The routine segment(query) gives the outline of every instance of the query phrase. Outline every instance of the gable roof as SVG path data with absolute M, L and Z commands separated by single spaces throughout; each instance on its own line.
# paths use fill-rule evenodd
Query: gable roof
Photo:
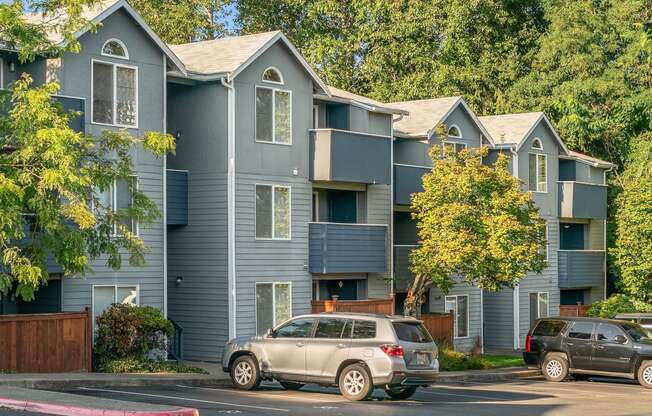
M 167 57 L 181 72 L 185 73 L 185 68 L 181 61 L 147 24 L 141 16 L 130 6 L 126 0 L 103 0 L 91 7 L 84 7 L 81 13 L 81 17 L 94 24 L 100 23 L 119 9 L 124 9 L 148 35 L 152 40 L 163 52 Z M 50 15 L 45 16 L 40 13 L 28 13 L 23 16 L 26 22 L 34 24 L 42 24 L 47 21 L 49 25 L 55 25 L 59 22 L 63 22 L 67 18 L 66 14 L 62 12 L 54 17 Z M 48 39 L 53 43 L 59 45 L 65 44 L 65 40 L 58 31 L 51 30 L 47 34 Z M 79 38 L 90 30 L 90 27 L 85 27 L 75 33 L 75 37 Z
M 169 46 L 172 50 L 181 60 L 184 64 L 190 77 L 201 79 L 209 79 L 227 77 L 228 81 L 232 80 L 259 56 L 275 43 L 279 41 L 285 45 L 309 74 L 315 83 L 322 89 L 325 94 L 329 95 L 328 88 L 283 33 L 279 31 L 268 32 L 239 36 L 234 36 L 217 39 Z
M 540 122 L 544 122 L 548 126 L 564 153 L 568 154 L 568 149 L 557 133 L 553 126 L 543 112 L 532 112 L 528 113 L 522 113 L 486 116 L 479 117 L 479 119 L 489 133 L 495 145 L 498 146 L 504 145 L 516 147 L 516 151 L 520 149 L 527 138 Z
M 570 150 L 568 153 L 571 159 L 575 159 L 586 163 L 598 168 L 614 168 L 616 165 L 610 162 L 600 159 L 578 152 Z
M 421 138 L 428 137 L 431 131 L 451 113 L 456 108 L 461 105 L 467 112 L 487 139 L 492 143 L 492 137 L 486 130 L 475 114 L 470 108 L 462 96 L 446 97 L 389 103 L 388 105 L 408 111 L 409 115 L 394 123 L 394 129 L 397 136 Z
M 379 101 L 344 90 L 328 85 L 328 88 L 331 94 L 330 98 L 321 94 L 316 94 L 315 97 L 324 100 L 334 102 L 341 102 L 361 107 L 371 111 L 392 114 L 400 114 L 405 115 L 409 114 L 407 111 L 394 107 L 388 105 Z

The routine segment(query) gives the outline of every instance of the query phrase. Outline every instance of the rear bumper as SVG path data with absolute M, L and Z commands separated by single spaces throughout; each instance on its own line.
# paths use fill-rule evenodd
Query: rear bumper
M 526 364 L 540 366 L 540 361 L 539 354 L 537 353 L 529 352 L 531 353 L 525 352 L 523 354 L 523 358 Z
M 415 386 L 430 385 L 436 383 L 439 373 L 439 363 L 436 358 L 429 369 L 414 369 L 406 367 L 404 363 L 401 365 L 394 365 L 391 372 L 382 375 L 376 374 L 372 375 L 375 385 L 380 387 L 388 385 L 393 386 Z

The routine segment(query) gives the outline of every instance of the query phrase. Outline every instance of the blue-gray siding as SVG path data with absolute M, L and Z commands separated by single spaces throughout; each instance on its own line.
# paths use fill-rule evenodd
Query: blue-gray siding
M 559 282 L 559 288 L 589 288 L 603 285 L 605 277 L 604 262 L 605 251 L 567 251 L 561 250 L 558 252 Z
M 387 226 L 354 224 L 318 223 L 309 223 L 309 271 L 313 273 L 353 273 L 357 272 L 368 273 L 372 272 L 381 273 L 387 271 Z
M 415 166 L 400 165 L 394 164 L 394 203 L 400 205 L 411 205 L 411 194 L 423 191 L 422 180 L 423 175 L 429 172 L 432 169 Z
M 167 225 L 188 225 L 188 171 L 167 170 L 166 175 L 167 173 Z
M 409 255 L 416 246 L 406 246 L 394 246 L 394 287 L 396 292 L 406 292 L 414 276 L 410 269 Z
M 607 214 L 607 187 L 603 185 L 598 185 L 576 182 L 562 182 L 558 184 L 559 196 L 559 216 L 569 218 L 584 218 L 605 219 Z

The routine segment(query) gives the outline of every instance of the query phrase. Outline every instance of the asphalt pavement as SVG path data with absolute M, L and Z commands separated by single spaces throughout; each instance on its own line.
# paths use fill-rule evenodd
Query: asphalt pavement
M 634 382 L 622 380 L 592 379 L 588 381 L 572 381 L 561 383 L 553 383 L 540 379 L 530 379 L 488 383 L 441 384 L 420 390 L 408 401 L 392 401 L 378 388 L 371 399 L 363 402 L 349 402 L 341 396 L 336 388 L 324 388 L 311 385 L 305 386 L 299 391 L 285 391 L 277 383 L 264 383 L 257 391 L 245 392 L 225 387 L 195 387 L 182 385 L 153 387 L 93 388 L 78 388 L 67 392 L 71 393 L 120 400 L 155 404 L 198 408 L 201 416 L 230 414 L 245 415 L 318 415 L 322 416 L 369 415 L 407 415 L 414 416 L 459 414 L 464 415 L 518 416 L 557 415 L 614 415 L 643 416 L 652 414 L 652 390 L 647 390 Z

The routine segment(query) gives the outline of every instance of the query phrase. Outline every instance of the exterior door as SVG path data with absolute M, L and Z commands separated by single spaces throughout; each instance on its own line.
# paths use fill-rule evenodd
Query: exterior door
M 582 250 L 585 248 L 584 241 L 584 236 L 585 224 L 569 223 L 560 223 L 560 249 L 565 250 Z
M 625 344 L 620 344 L 614 340 L 619 334 L 627 339 L 624 332 L 617 325 L 600 323 L 597 328 L 593 351 L 592 362 L 593 370 L 624 373 L 629 373 L 632 369 L 635 351 L 629 339 Z
M 310 318 L 294 319 L 276 330 L 274 338 L 266 338 L 265 349 L 267 356 L 269 371 L 276 374 L 296 375 L 301 377 L 305 376 L 306 368 L 306 346 L 311 336 L 315 320 Z
M 563 343 L 571 362 L 570 364 L 572 368 L 578 369 L 589 370 L 591 369 L 591 359 L 593 347 L 592 336 L 594 328 L 594 324 L 590 322 L 575 321 L 568 331 Z
M 329 221 L 336 223 L 357 223 L 357 193 L 354 191 L 328 190 Z
M 317 324 L 314 336 L 307 346 L 306 360 L 307 376 L 313 378 L 325 378 L 334 381 L 340 363 L 347 359 L 351 343 L 351 334 L 352 320 L 337 318 L 320 318 Z

